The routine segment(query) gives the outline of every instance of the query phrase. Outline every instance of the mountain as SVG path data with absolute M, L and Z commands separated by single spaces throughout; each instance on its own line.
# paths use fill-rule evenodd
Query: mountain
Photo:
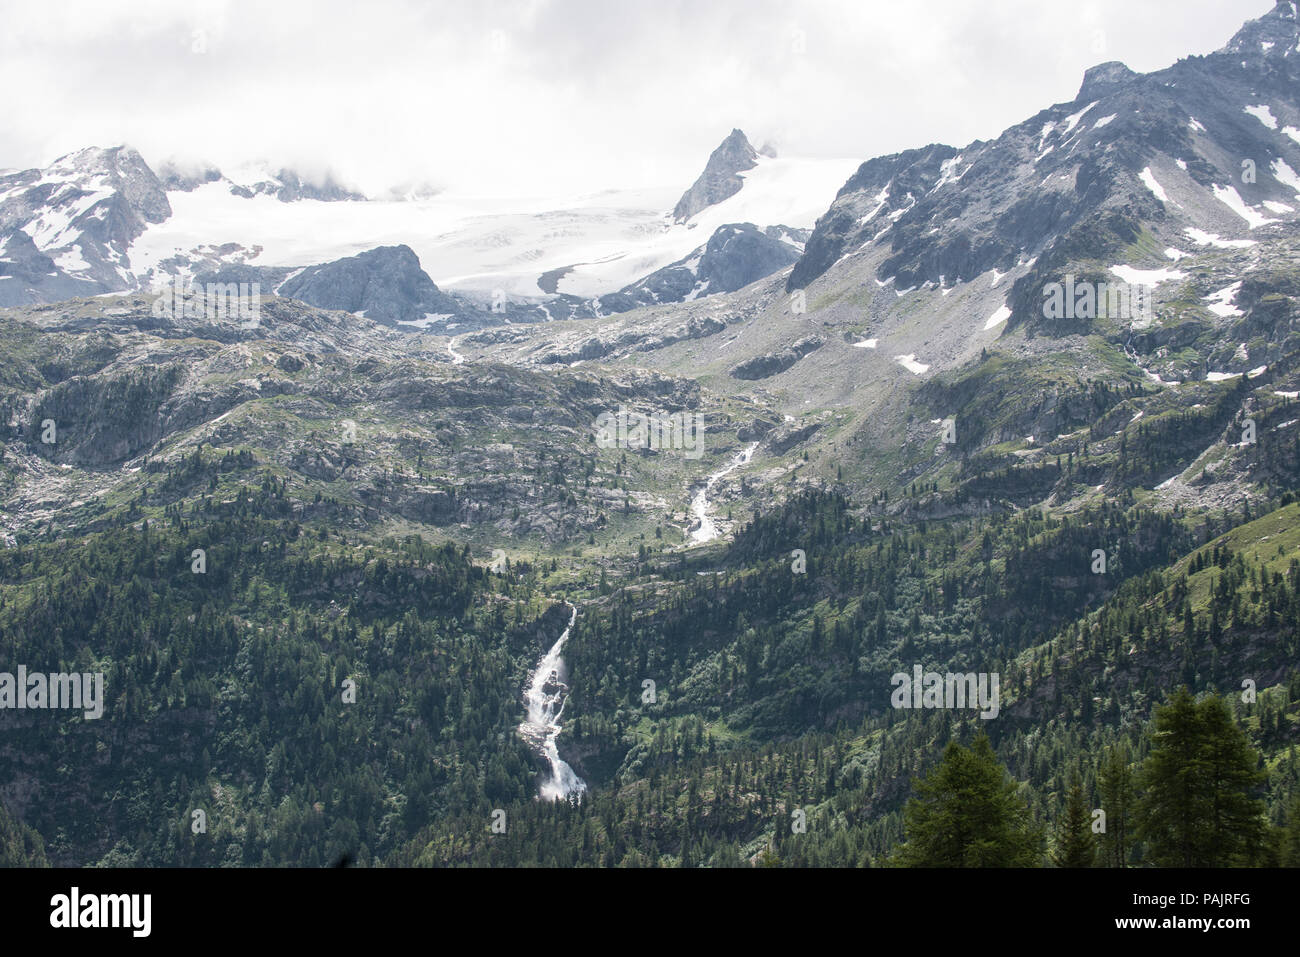
M 874 275 L 900 289 L 968 282 L 997 270 L 1003 274 L 1038 258 L 1039 271 L 1020 287 L 1025 290 L 1080 250 L 1099 256 L 1123 251 L 1145 228 L 1168 249 L 1248 239 L 1273 222 L 1293 223 L 1300 186 L 1300 119 L 1296 90 L 1296 25 L 1293 5 L 1281 2 L 1268 15 L 1249 23 L 1217 54 L 1183 59 L 1168 69 L 1141 76 L 1114 62 L 1088 70 L 1076 100 L 1040 112 L 989 143 L 977 141 L 959 150 L 937 145 L 870 160 L 848 181 L 816 228 L 786 287 L 804 288 L 845 256 L 887 250 Z
M 247 199 L 260 195 L 271 196 L 282 202 L 288 203 L 309 200 L 325 202 L 361 202 L 367 200 L 364 195 L 341 186 L 328 174 L 319 183 L 302 177 L 291 169 L 281 168 L 274 171 L 264 164 L 243 167 L 226 175 L 218 168 L 208 165 L 183 165 L 169 160 L 160 165 L 158 175 L 166 191 L 190 192 L 209 183 L 219 183 L 233 195 Z
M 0 177 L 0 242 L 19 257 L 18 264 L 33 262 L 27 239 L 54 267 L 37 277 L 28 270 L 24 280 L 15 272 L 7 273 L 0 285 L 21 287 L 21 293 L 0 289 L 6 303 L 50 301 L 67 296 L 128 289 L 133 285 L 129 253 L 132 242 L 151 225 L 165 221 L 172 211 L 162 185 L 137 151 L 124 146 L 109 149 L 89 148 L 60 158 L 45 170 L 32 169 Z
M 1290 171 L 1300 169 L 1300 28 L 1289 2 L 1244 25 L 1222 50 L 1144 75 L 1112 62 L 1088 69 L 1074 101 L 1050 106 L 985 143 L 923 146 L 844 167 L 754 155 L 738 190 L 674 224 L 664 203 L 625 206 L 626 195 L 457 217 L 447 195 L 389 204 L 242 197 L 205 172 L 129 245 L 132 275 L 264 284 L 259 322 L 159 306 L 142 288 L 17 305 L 0 310 L 0 632 L 14 661 L 105 675 L 104 719 L 0 707 L 0 822 L 7 861 L 75 866 L 315 866 L 344 859 L 377 866 L 872 866 L 905 863 L 925 779 L 950 745 L 976 739 L 1009 804 L 1051 830 L 1027 848 L 1033 863 L 1052 862 L 1075 805 L 1106 810 L 1108 831 L 1082 834 L 1083 859 L 1113 867 L 1153 865 L 1151 758 L 1169 739 L 1158 709 L 1190 688 L 1249 772 L 1228 783 L 1201 773 L 1207 833 L 1222 796 L 1241 812 L 1240 839 L 1203 838 L 1214 866 L 1300 864 L 1300 857 L 1300 529 L 1300 188 Z M 0 284 L 36 282 L 55 260 L 22 226 L 5 231 Z M 918 671 L 998 693 L 995 701 L 898 699 L 897 684 Z M 417 238 L 349 248 L 345 239 L 411 231 Z M 950 851 L 954 867 L 987 849 L 975 838 Z M 444 283 L 435 249 L 467 271 Z M 837 175 L 811 221 L 798 213 Z M 501 313 L 470 293 L 506 292 Z
M 74 278 L 59 270 L 51 257 L 40 251 L 23 230 L 14 230 L 0 242 L 0 307 L 20 305 L 41 299 L 57 300 L 76 297 L 99 288 L 97 284 Z
M 687 257 L 661 269 L 613 294 L 600 297 L 600 309 L 606 313 L 624 312 L 642 305 L 687 301 L 715 294 L 736 291 L 793 264 L 799 258 L 808 230 L 793 230 L 783 226 L 770 226 L 763 230 L 750 223 L 720 225 L 705 245 L 696 249 Z
M 1290 397 L 1300 391 L 1294 333 L 1300 146 L 1300 85 L 1294 82 L 1300 36 L 1291 6 L 1284 3 L 1242 29 L 1221 51 L 1142 76 L 1111 62 L 1088 70 L 1075 101 L 1047 108 L 988 142 L 922 147 L 862 162 L 816 225 L 795 266 L 708 300 L 646 305 L 632 312 L 496 341 L 470 336 L 461 345 L 479 357 L 540 365 L 578 362 L 627 363 L 694 378 L 715 390 L 769 396 L 801 441 L 792 447 L 813 474 L 861 489 L 931 488 L 930 497 L 909 507 L 941 514 L 1036 504 L 1084 503 L 1133 491 L 1172 507 L 1211 508 L 1285 486 L 1292 467 Z M 1108 300 L 1093 312 L 1049 317 L 1050 296 L 1067 288 Z M 1241 442 L 1240 421 L 1271 430 L 1266 456 Z M 942 422 L 955 421 L 956 442 L 941 441 Z M 1143 445 L 1142 464 L 1131 461 L 1136 442 Z
M 389 324 L 414 324 L 434 318 L 454 318 L 462 312 L 462 304 L 441 292 L 424 271 L 413 251 L 405 245 L 374 249 L 352 257 L 298 271 L 278 285 L 277 294 L 323 308 L 348 311 Z
M 825 205 L 848 164 L 836 161 L 781 160 L 755 153 L 742 189 L 728 187 L 684 225 L 669 222 L 664 191 L 618 191 L 547 201 L 529 197 L 491 201 L 423 187 L 401 188 L 399 197 L 370 201 L 332 181 L 310 182 L 291 170 L 256 165 L 225 172 L 211 165 L 163 163 L 157 177 L 135 150 L 88 150 L 59 160 L 49 169 L 0 176 L 0 241 L 12 245 L 0 282 L 0 304 L 16 305 L 156 286 L 191 277 L 237 276 L 275 286 L 300 269 L 357 272 L 377 262 L 373 256 L 350 266 L 339 265 L 362 251 L 407 246 L 440 294 L 457 296 L 458 309 L 447 299 L 436 309 L 379 310 L 385 321 L 422 322 L 426 315 L 450 315 L 459 326 L 595 317 L 649 302 L 713 295 L 781 268 Z M 688 262 L 702 256 L 708 274 L 688 280 Z M 317 292 L 316 304 L 359 299 Z M 726 143 L 753 153 L 741 134 Z M 747 223 L 757 232 L 734 233 Z M 122 208 L 105 208 L 111 196 Z M 54 260 L 49 268 L 33 254 Z
M 682 196 L 673 209 L 673 219 L 679 223 L 686 222 L 704 209 L 717 204 L 739 192 L 745 184 L 740 174 L 757 166 L 758 154 L 741 130 L 734 129 L 710 155 L 704 170 L 696 181 Z

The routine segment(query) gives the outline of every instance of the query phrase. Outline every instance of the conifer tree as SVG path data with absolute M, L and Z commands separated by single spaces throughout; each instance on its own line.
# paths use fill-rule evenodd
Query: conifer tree
M 1180 688 L 1155 714 L 1152 750 L 1142 769 L 1143 795 L 1138 806 L 1138 834 L 1147 844 L 1147 859 L 1158 866 L 1221 867 L 1250 863 L 1259 857 L 1263 832 L 1263 804 L 1250 795 L 1263 781 L 1264 775 L 1257 769 L 1258 758 L 1242 731 L 1236 725 L 1226 704 L 1216 695 L 1197 703 L 1186 688 Z
M 951 740 L 940 762 L 927 777 L 915 782 L 916 797 L 910 800 L 905 810 L 907 841 L 898 852 L 897 864 L 912 867 L 1027 867 L 1041 864 L 1041 835 L 1018 791 L 1018 786 L 997 760 L 987 736 L 981 731 L 969 749 Z
M 1056 866 L 1064 868 L 1093 867 L 1096 856 L 1096 846 L 1091 829 L 1091 815 L 1086 803 L 1080 776 L 1075 770 L 1067 794 L 1064 811 L 1058 827 L 1052 859 Z
M 1108 749 L 1098 774 L 1098 785 L 1101 801 L 1101 808 L 1105 814 L 1105 828 L 1099 836 L 1100 854 L 1102 866 L 1122 868 L 1127 866 L 1131 843 L 1132 816 L 1135 797 L 1133 775 L 1128 762 L 1127 749 L 1119 744 Z

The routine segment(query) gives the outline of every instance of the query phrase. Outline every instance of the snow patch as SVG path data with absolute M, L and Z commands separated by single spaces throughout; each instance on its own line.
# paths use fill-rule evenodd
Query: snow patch
M 55 265 L 64 272 L 69 273 L 89 271 L 92 267 L 83 259 L 81 244 L 73 244 L 59 255 L 52 258 Z
M 941 163 L 940 178 L 934 187 L 930 191 L 931 195 L 949 183 L 959 181 L 971 167 L 958 173 L 953 172 L 959 165 L 963 158 L 962 153 Z
M 887 184 L 875 198 L 877 205 L 871 212 L 859 220 L 859 225 L 864 225 L 872 221 L 888 201 L 889 187 Z
M 1270 130 L 1276 130 L 1278 127 L 1278 122 L 1267 105 L 1257 105 L 1244 107 L 1244 112 L 1256 118 Z
M 1247 239 L 1237 240 L 1225 240 L 1214 234 L 1193 228 L 1184 229 L 1187 236 L 1199 245 L 1227 249 L 1247 248 L 1256 245 L 1257 241 Z
M 990 330 L 1002 323 L 1006 322 L 1012 316 L 1012 310 L 1004 303 L 986 322 L 984 326 L 984 330 Z
M 1133 284 L 1149 285 L 1153 286 L 1165 282 L 1186 279 L 1186 273 L 1171 269 L 1149 270 L 1142 270 L 1126 265 L 1111 266 L 1109 271 L 1118 276 L 1125 282 Z
M 927 364 L 917 362 L 915 354 L 901 355 L 895 357 L 895 361 L 909 371 L 916 375 L 924 374 L 931 367 Z
M 435 324 L 448 319 L 454 318 L 454 314 L 425 314 L 423 318 L 416 320 L 412 320 L 398 321 L 398 325 L 422 329 L 426 329 Z
M 1271 166 L 1275 179 L 1280 183 L 1296 191 L 1297 199 L 1300 199 L 1300 175 L 1287 164 L 1285 160 L 1277 159 Z
M 1244 314 L 1232 303 L 1242 284 L 1238 281 L 1205 297 L 1204 301 L 1210 304 L 1207 308 L 1217 315 L 1224 318 L 1240 316 Z
M 1251 207 L 1241 198 L 1234 187 L 1214 185 L 1212 188 L 1215 196 L 1218 199 L 1248 223 L 1251 229 L 1277 222 L 1278 220 L 1266 218 Z
M 1065 129 L 1061 132 L 1064 134 L 1069 134 L 1079 122 L 1083 116 L 1097 105 L 1100 101 L 1094 101 L 1078 112 L 1067 117 Z
M 1166 192 L 1160 184 L 1155 179 L 1149 166 L 1140 173 L 1140 178 L 1150 191 L 1163 203 L 1169 203 L 1171 202 Z

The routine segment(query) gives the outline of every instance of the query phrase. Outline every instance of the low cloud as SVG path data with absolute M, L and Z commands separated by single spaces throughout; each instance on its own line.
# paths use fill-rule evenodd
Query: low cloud
M 8 93 L 0 144 L 0 167 L 34 167 L 81 146 L 131 142 L 153 163 L 171 157 L 227 167 L 261 159 L 318 177 L 330 171 L 346 183 L 375 194 L 396 183 L 422 182 L 513 193 L 690 183 L 708 152 L 735 125 L 791 154 L 862 158 L 936 141 L 957 145 L 992 136 L 1051 102 L 1071 100 L 1088 65 L 1117 58 L 1140 72 L 1164 67 L 1182 55 L 1210 52 L 1225 43 L 1244 18 L 1268 11 L 1264 0 L 1245 9 L 1231 0 L 1103 0 L 1079 6 L 1013 0 L 975 5 L 959 0 L 904 4 L 836 0 L 796 3 L 774 0 L 623 0 L 468 0 L 464 2 L 216 2 L 181 4 L 139 0 L 130 4 L 24 2 L 7 4 L 0 46 L 0 83 Z

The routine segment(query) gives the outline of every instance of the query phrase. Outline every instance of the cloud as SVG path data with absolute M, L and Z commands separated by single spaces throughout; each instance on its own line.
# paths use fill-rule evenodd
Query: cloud
M 81 146 L 130 142 L 155 163 L 169 157 L 228 166 L 260 159 L 318 176 L 329 170 L 350 184 L 375 193 L 397 182 L 425 181 L 510 193 L 690 182 L 711 150 L 734 125 L 795 155 L 869 157 L 935 141 L 957 144 L 989 137 L 1049 104 L 1072 99 L 1087 66 L 1115 58 L 1142 72 L 1221 47 L 1247 16 L 1261 15 L 1230 0 L 1100 0 L 1080 6 L 1013 0 L 982 4 L 951 0 L 906 4 L 844 0 L 619 0 L 471 0 L 435 3 L 401 0 L 256 3 L 228 0 L 183 4 L 139 0 L 130 4 L 71 2 L 6 4 L 6 29 L 0 36 L 0 88 L 7 90 L 7 121 L 0 131 L 0 166 L 34 167 Z

